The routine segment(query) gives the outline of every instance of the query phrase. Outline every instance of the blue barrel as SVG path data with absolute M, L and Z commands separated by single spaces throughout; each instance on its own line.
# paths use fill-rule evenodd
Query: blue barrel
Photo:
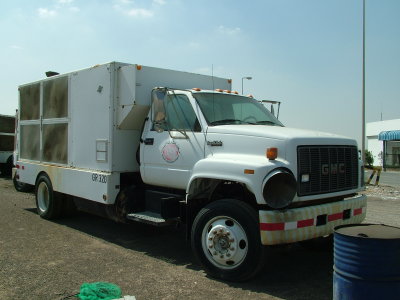
M 384 300 L 395 299 L 400 299 L 400 228 L 390 226 L 374 224 L 359 224 L 355 225 L 347 225 L 336 227 L 334 234 L 334 263 L 333 286 L 333 300 L 357 300 L 380 299 Z

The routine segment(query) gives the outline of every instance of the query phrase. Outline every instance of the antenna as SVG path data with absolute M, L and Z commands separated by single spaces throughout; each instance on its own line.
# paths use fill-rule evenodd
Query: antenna
M 212 65 L 212 69 L 211 67 L 212 75 L 211 73 L 212 77 L 212 90 L 215 90 L 214 82 L 213 67 L 213 63 Z
M 213 112 L 213 119 L 215 116 L 215 92 L 213 92 L 212 94 Z M 211 68 L 212 74 L 212 91 L 215 91 L 214 81 L 213 68 L 213 63 L 212 66 L 212 70 Z

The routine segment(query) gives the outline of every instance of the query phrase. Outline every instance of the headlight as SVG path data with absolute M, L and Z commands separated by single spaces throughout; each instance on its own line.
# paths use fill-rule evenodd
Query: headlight
M 266 180 L 263 190 L 263 195 L 266 202 L 269 206 L 276 209 L 283 208 L 289 205 L 292 201 L 296 193 L 296 181 L 294 177 L 290 172 L 283 170 L 275 170 L 269 174 Z

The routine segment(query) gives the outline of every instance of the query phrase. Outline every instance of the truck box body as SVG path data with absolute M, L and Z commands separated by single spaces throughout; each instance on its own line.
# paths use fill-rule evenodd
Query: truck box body
M 23 164 L 29 164 L 20 175 L 20 181 L 35 185 L 35 175 L 39 170 L 57 172 L 57 180 L 53 182 L 54 190 L 60 192 L 108 204 L 113 203 L 119 190 L 119 174 L 125 172 L 137 172 L 139 168 L 135 154 L 139 147 L 140 131 L 149 110 L 151 99 L 151 92 L 154 87 L 171 87 L 179 89 L 204 88 L 211 89 L 215 86 L 224 89 L 230 89 L 230 80 L 190 73 L 129 64 L 114 62 L 49 78 L 19 87 L 20 95 L 20 129 L 19 158 Z

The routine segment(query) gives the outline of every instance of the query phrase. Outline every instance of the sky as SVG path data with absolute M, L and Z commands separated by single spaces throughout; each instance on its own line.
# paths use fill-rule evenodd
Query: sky
M 330 132 L 356 138 L 360 145 L 362 114 L 362 0 L 260 0 L 244 1 L 222 0 L 80 0 L 15 0 L 0 2 L 0 52 L 2 71 L 0 75 L 0 114 L 14 114 L 18 104 L 18 85 L 42 79 L 49 70 L 65 73 L 112 61 L 116 61 L 198 73 L 233 79 L 233 89 L 242 92 L 242 78 L 250 76 L 251 80 L 243 79 L 244 94 L 252 94 L 255 98 L 282 101 L 280 119 L 286 126 Z M 400 0 L 366 0 L 365 89 L 366 122 L 400 119 Z

